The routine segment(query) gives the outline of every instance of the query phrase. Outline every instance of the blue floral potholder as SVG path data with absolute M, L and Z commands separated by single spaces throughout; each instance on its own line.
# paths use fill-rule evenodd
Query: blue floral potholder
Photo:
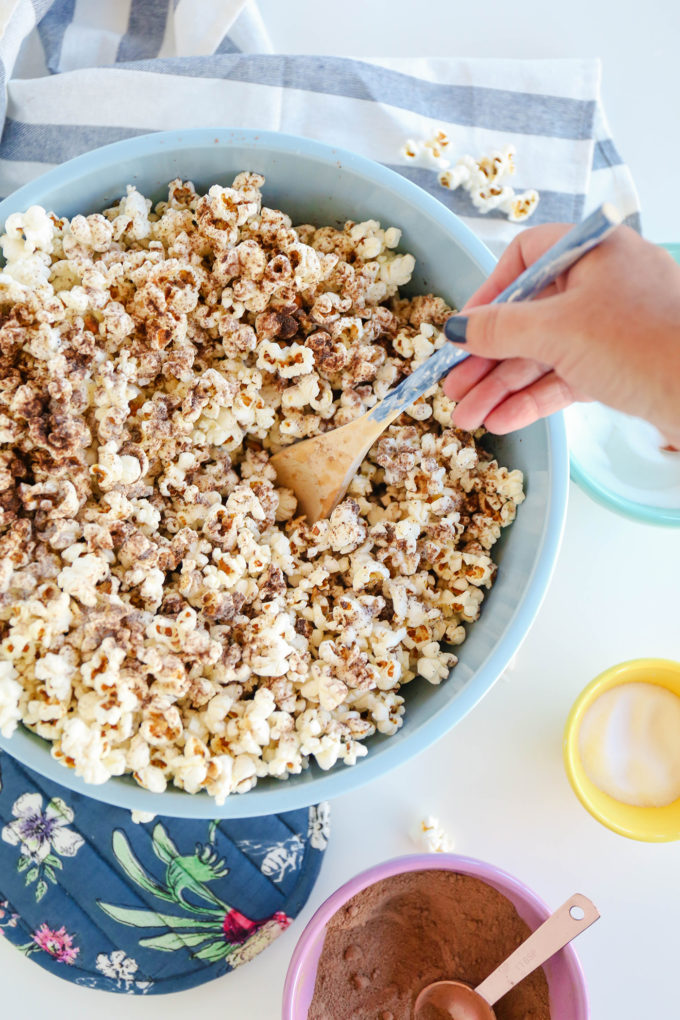
M 128 810 L 115 808 L 70 791 L 43 778 L 0 751 L 0 934 L 47 970 L 77 984 L 114 992 L 148 994 L 185 990 L 219 976 L 254 957 L 285 929 L 305 904 L 317 877 L 328 836 L 328 806 L 324 804 L 283 814 L 246 819 L 203 821 L 162 817 L 136 823 Z

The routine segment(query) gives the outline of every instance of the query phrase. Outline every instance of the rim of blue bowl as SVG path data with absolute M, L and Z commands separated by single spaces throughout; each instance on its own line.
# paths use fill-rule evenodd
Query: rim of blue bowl
M 289 780 L 278 787 L 228 797 L 221 807 L 205 793 L 191 794 L 171 787 L 163 793 L 153 793 L 137 785 L 131 777 L 116 777 L 99 786 L 86 783 L 69 769 L 51 764 L 49 744 L 20 725 L 11 738 L 0 737 L 0 747 L 29 767 L 79 794 L 125 808 L 174 817 L 252 817 L 293 810 L 355 790 L 419 755 L 463 719 L 488 692 L 521 646 L 543 602 L 556 562 L 564 528 L 568 498 L 569 464 L 566 429 L 561 412 L 546 420 L 550 485 L 548 510 L 538 544 L 544 543 L 523 601 L 489 658 L 447 705 L 397 744 L 384 746 L 379 756 L 369 753 L 354 766 L 337 768 L 298 785 Z M 87 152 L 29 182 L 0 203 L 0 225 L 9 213 L 29 207 L 47 187 L 54 188 L 112 161 L 147 156 L 166 146 L 179 150 L 221 144 L 297 153 L 315 161 L 340 166 L 383 186 L 430 217 L 438 220 L 487 276 L 497 263 L 492 253 L 460 219 L 435 198 L 399 174 L 371 160 L 347 150 L 297 136 L 250 129 L 200 128 L 140 135 Z
M 644 523 L 668 527 L 680 527 L 680 511 L 672 508 L 663 508 L 653 507 L 626 499 L 599 482 L 596 477 L 586 471 L 574 453 L 570 450 L 570 475 L 573 481 L 577 483 L 582 490 L 600 505 L 638 523 Z
M 623 497 L 599 481 L 596 476 L 586 470 L 572 449 L 569 450 L 571 478 L 597 503 L 629 519 L 639 522 L 668 527 L 680 527 L 680 509 L 654 507 Z M 668 251 L 678 264 L 680 264 L 680 243 L 666 243 L 659 246 Z

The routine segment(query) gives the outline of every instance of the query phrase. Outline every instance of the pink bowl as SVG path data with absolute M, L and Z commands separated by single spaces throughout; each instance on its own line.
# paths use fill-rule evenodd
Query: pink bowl
M 284 986 L 282 1020 L 306 1020 L 313 994 L 318 963 L 322 950 L 326 925 L 337 911 L 358 892 L 383 879 L 405 872 L 424 870 L 449 870 L 481 879 L 499 891 L 511 901 L 524 921 L 534 930 L 552 913 L 547 905 L 517 879 L 497 867 L 479 860 L 451 854 L 437 853 L 405 856 L 382 863 L 356 876 L 331 895 L 316 912 L 301 935 L 290 962 Z M 584 975 L 574 949 L 569 945 L 554 956 L 544 967 L 549 987 L 551 1020 L 588 1020 L 590 1014 Z

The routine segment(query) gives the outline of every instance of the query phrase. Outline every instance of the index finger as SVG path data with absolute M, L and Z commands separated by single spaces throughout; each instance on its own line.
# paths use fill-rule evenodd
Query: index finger
M 559 224 L 555 223 L 542 225 L 524 230 L 516 236 L 504 252 L 490 276 L 467 301 L 462 310 L 489 303 L 565 234 L 571 228 L 572 224 Z M 540 296 L 548 296 L 555 291 L 555 285 L 551 285 L 542 292 Z

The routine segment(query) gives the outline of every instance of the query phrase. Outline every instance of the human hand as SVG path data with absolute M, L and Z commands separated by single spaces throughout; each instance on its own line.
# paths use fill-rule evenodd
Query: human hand
M 443 386 L 447 395 L 458 402 L 453 415 L 454 426 L 470 430 L 484 423 L 491 432 L 501 434 L 521 428 L 576 401 L 595 399 L 653 422 L 673 443 L 680 444 L 680 269 L 666 252 L 647 242 L 629 228 L 622 227 L 585 256 L 533 301 L 498 304 L 488 303 L 571 228 L 566 224 L 550 224 L 523 231 L 508 247 L 491 276 L 468 301 L 461 314 L 467 318 L 464 349 L 474 355 L 451 371 Z M 446 333 L 457 343 L 450 327 L 462 320 L 457 315 L 447 322 Z

